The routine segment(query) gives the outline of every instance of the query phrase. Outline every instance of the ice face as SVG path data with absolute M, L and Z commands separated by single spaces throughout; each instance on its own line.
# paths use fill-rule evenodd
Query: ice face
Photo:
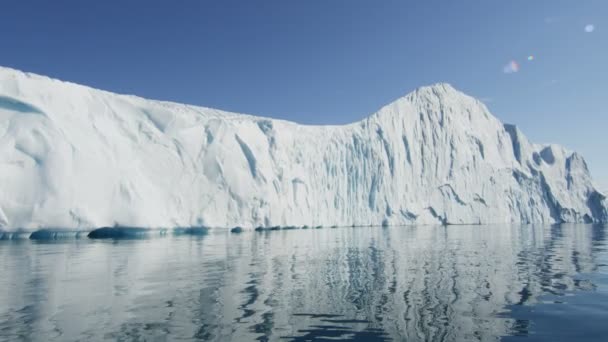
M 606 197 L 595 189 L 582 156 L 558 146 L 532 144 L 514 125 L 505 125 L 491 115 L 483 103 L 444 84 L 421 88 L 388 105 L 366 119 L 345 126 L 309 126 L 296 123 L 115 94 L 0 67 L 0 173 L 0 228 L 7 231 L 23 228 L 31 230 L 48 227 L 79 229 L 103 227 L 219 227 L 324 226 L 530 222 L 607 222 Z

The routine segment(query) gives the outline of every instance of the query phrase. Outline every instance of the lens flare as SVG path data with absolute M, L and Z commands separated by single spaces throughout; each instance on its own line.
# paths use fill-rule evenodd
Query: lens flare
M 533 61 L 535 58 L 535 56 L 533 55 L 529 55 L 527 58 L 528 61 Z
M 503 67 L 503 72 L 506 74 L 510 74 L 518 72 L 520 68 L 518 63 L 514 60 L 511 60 L 508 64 Z
M 595 29 L 594 25 L 590 24 L 589 24 L 585 26 L 585 32 L 590 33 L 594 31 Z

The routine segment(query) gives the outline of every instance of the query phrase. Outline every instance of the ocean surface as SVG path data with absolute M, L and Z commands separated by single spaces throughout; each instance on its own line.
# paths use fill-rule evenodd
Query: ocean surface
M 213 230 L 206 236 L 153 235 L 143 239 L 93 240 L 85 237 L 35 241 L 27 239 L 0 241 L 0 341 L 172 341 L 181 340 L 228 341 L 608 341 L 608 225 L 497 226 L 448 226 L 333 228 L 234 233 Z

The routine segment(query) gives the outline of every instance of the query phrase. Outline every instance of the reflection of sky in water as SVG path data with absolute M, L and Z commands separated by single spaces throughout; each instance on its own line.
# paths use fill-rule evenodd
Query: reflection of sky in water
M 170 237 L 116 242 L 108 241 L 72 240 L 60 243 L 0 242 L 0 339 L 64 340 L 85 339 L 136 339 L 265 340 L 305 341 L 329 339 L 345 339 L 359 341 L 416 340 L 497 340 L 506 335 L 513 339 L 552 339 L 568 332 L 567 338 L 581 340 L 582 336 L 600 336 L 608 331 L 601 319 L 608 309 L 606 228 L 597 226 L 512 227 L 504 226 L 453 226 L 449 227 L 354 228 L 246 233 L 238 235 L 215 233 L 202 237 Z

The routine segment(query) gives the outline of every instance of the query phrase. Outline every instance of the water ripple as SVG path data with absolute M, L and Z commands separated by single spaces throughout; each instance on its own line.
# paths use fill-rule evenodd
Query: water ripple
M 533 338 L 537 340 L 556 340 L 565 336 L 571 340 L 586 341 L 608 334 L 608 327 L 603 323 L 608 312 L 608 227 L 600 225 L 559 225 L 555 226 L 496 226 L 349 228 L 275 231 L 258 234 L 211 233 L 199 236 L 169 235 L 138 240 L 108 240 L 64 239 L 49 243 L 26 240 L 0 241 L 0 341 L 127 340 L 274 341 L 443 341 L 466 340 L 491 341 Z

